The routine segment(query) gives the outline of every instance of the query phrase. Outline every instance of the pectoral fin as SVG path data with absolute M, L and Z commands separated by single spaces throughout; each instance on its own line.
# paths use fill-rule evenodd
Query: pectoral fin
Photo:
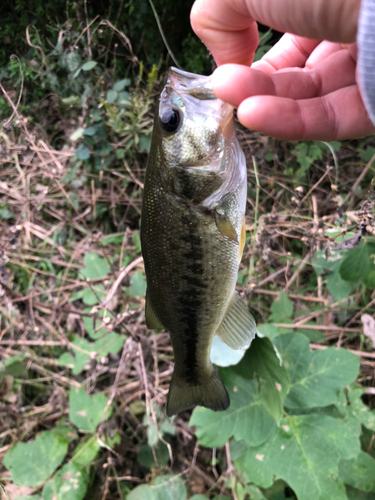
M 249 347 L 256 333 L 256 327 L 255 320 L 249 312 L 246 306 L 235 292 L 229 305 L 225 315 L 219 328 L 217 334 L 223 342 L 233 349 L 245 349 Z
M 164 328 L 157 316 L 152 306 L 152 304 L 148 293 L 146 291 L 146 300 L 145 313 L 146 325 L 148 329 L 153 330 L 164 329 Z
M 227 216 L 219 213 L 215 210 L 214 212 L 215 222 L 218 229 L 222 235 L 235 242 L 235 243 L 239 243 L 238 238 L 236 231 L 231 222 Z

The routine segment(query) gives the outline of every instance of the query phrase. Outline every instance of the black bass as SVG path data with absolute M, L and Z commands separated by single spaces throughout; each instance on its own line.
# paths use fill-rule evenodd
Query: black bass
M 215 333 L 233 349 L 243 349 L 249 346 L 256 332 L 255 320 L 234 290 L 245 239 L 244 217 L 247 192 L 245 157 L 234 134 L 233 108 L 215 97 L 210 88 L 210 78 L 171 68 L 166 85 L 160 97 L 159 109 L 155 117 L 151 148 L 147 166 L 142 209 L 141 232 L 142 249 L 147 281 L 146 304 L 146 324 L 149 329 L 164 329 L 171 333 L 175 364 L 168 397 L 167 416 L 198 405 L 218 411 L 227 409 L 230 403 L 227 391 L 210 361 L 210 348 Z

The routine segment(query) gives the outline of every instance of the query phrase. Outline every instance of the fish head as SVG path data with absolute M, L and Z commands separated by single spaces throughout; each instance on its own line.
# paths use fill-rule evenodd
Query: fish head
M 190 73 L 174 68 L 170 68 L 167 83 L 160 97 L 159 111 L 156 125 L 159 129 L 164 160 L 165 164 L 172 168 L 176 166 L 197 167 L 213 164 L 223 156 L 225 147 L 225 139 L 229 140 L 234 136 L 233 113 L 233 107 L 216 98 L 210 87 L 210 77 Z

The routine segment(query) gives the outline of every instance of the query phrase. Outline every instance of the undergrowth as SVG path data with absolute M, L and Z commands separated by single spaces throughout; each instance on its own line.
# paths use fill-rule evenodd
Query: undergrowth
M 155 101 L 164 80 L 157 67 L 140 63 L 125 35 L 103 21 L 99 29 L 113 30 L 129 59 L 127 73 L 118 78 L 115 69 L 94 56 L 100 51 L 81 29 L 70 27 L 58 35 L 51 49 L 30 32 L 31 57 L 14 61 L 3 70 L 1 83 L 0 186 L 0 415 L 1 498 L 30 500 L 193 499 L 308 500 L 319 498 L 334 500 L 375 498 L 375 414 L 374 407 L 375 279 L 374 201 L 372 185 L 375 144 L 373 138 L 341 143 L 281 143 L 240 128 L 237 133 L 248 160 L 247 242 L 239 274 L 238 289 L 258 323 L 259 334 L 247 352 L 232 352 L 215 339 L 212 356 L 231 397 L 230 409 L 215 413 L 200 407 L 169 420 L 165 415 L 165 403 L 173 367 L 173 354 L 168 334 L 148 332 L 144 323 L 145 282 L 139 235 L 141 197 Z

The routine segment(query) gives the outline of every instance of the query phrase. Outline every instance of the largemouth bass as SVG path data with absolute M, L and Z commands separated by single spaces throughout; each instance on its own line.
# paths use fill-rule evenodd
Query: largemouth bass
M 227 409 L 230 403 L 227 391 L 210 361 L 210 347 L 215 333 L 231 348 L 248 348 L 256 332 L 254 319 L 235 291 L 237 276 L 245 239 L 244 218 L 247 190 L 245 157 L 234 134 L 233 108 L 215 97 L 211 90 L 209 77 L 194 74 L 171 68 L 155 117 L 151 148 L 147 166 L 142 209 L 141 232 L 142 249 L 147 281 L 146 304 L 146 324 L 149 329 L 166 329 L 171 335 L 175 364 L 169 392 L 166 411 L 168 416 L 198 405 L 218 411 Z

